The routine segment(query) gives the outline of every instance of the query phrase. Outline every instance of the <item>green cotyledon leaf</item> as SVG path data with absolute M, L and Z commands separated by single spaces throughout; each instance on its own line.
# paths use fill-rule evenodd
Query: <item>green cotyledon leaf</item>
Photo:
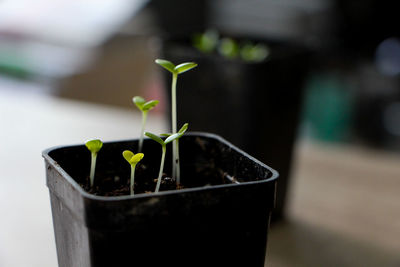
M 179 133 L 183 133 L 181 134 L 185 133 L 188 128 L 188 123 L 185 123 L 178 132 Z
M 143 159 L 144 155 L 143 153 L 138 153 L 136 154 L 131 158 L 130 163 L 132 164 L 136 164 Z
M 167 144 L 173 141 L 178 139 L 183 136 L 183 133 L 177 133 L 170 135 L 167 139 L 166 137 L 165 144 Z
M 175 73 L 175 65 L 171 62 L 167 60 L 161 59 L 156 59 L 155 62 L 156 63 L 166 69 L 172 73 Z
M 126 150 L 122 153 L 125 160 L 127 160 L 131 165 L 135 165 L 145 156 L 143 155 L 145 154 L 141 153 L 134 154 L 132 151 Z
M 141 110 L 142 110 L 143 106 L 146 103 L 144 98 L 139 96 L 134 96 L 132 100 L 135 105 Z
M 98 151 L 102 148 L 103 144 L 101 140 L 97 139 L 91 139 L 87 141 L 86 140 L 85 146 L 93 153 L 98 153 Z
M 197 63 L 191 62 L 187 62 L 185 63 L 184 63 L 177 65 L 174 69 L 176 73 L 180 74 L 185 72 L 196 67 L 197 65 Z
M 147 102 L 142 106 L 142 110 L 144 111 L 148 111 L 152 109 L 156 106 L 158 105 L 159 101 L 160 100 L 151 100 Z
M 165 142 L 158 136 L 150 132 L 145 132 L 145 135 L 153 140 L 157 142 L 163 146 L 165 145 Z

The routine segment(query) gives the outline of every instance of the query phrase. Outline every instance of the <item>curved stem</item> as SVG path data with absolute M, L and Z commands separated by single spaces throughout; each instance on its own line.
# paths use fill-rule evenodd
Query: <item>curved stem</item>
M 160 167 L 159 174 L 156 187 L 155 191 L 156 193 L 159 192 L 161 181 L 162 176 L 163 172 L 165 156 L 166 152 L 166 145 L 163 145 L 162 148 L 162 154 Z
M 177 73 L 173 73 L 172 84 L 171 89 L 172 87 L 171 94 L 171 101 L 172 107 L 171 105 L 172 117 L 172 125 L 171 130 L 172 128 L 172 134 L 176 133 L 177 131 L 177 116 L 176 97 L 176 90 L 177 78 L 178 74 Z M 172 160 L 172 177 L 174 180 L 176 173 L 176 167 L 177 169 L 176 162 L 176 141 L 173 141 Z
M 91 163 L 90 180 L 90 187 L 92 188 L 94 184 L 94 179 L 96 164 L 97 153 L 92 153 L 91 156 Z
M 139 147 L 138 151 L 141 152 L 142 152 L 143 143 L 143 139 L 145 127 L 146 122 L 147 118 L 147 115 L 148 111 L 143 111 L 142 114 L 142 120 L 141 133 L 139 143 Z
M 130 194 L 133 195 L 134 195 L 134 180 L 135 176 L 134 178 L 136 164 L 132 164 L 131 167 L 131 171 L 130 186 Z

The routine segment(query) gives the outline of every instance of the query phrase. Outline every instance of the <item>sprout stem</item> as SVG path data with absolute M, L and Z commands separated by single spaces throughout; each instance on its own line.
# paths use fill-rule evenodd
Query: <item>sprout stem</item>
M 159 192 L 160 187 L 161 183 L 162 174 L 163 174 L 164 163 L 166 151 L 166 145 L 163 145 L 162 148 L 162 154 L 160 168 L 159 174 L 156 187 L 155 191 L 156 193 Z
M 180 168 L 179 151 L 179 139 L 178 139 L 173 142 L 176 142 L 176 154 L 177 152 L 176 156 L 177 156 L 175 161 L 176 163 L 176 183 L 179 184 L 180 184 Z
M 171 99 L 172 105 L 171 110 L 172 108 L 172 134 L 175 134 L 177 131 L 177 117 L 176 96 L 176 90 L 177 78 L 178 74 L 177 73 L 173 73 L 171 92 L 172 94 Z M 179 153 L 177 149 L 176 143 L 175 139 L 173 142 L 172 161 L 172 167 L 173 165 L 172 174 L 172 175 L 173 180 L 176 176 L 178 166 L 177 166 L 176 162 L 179 161 Z
M 134 195 L 134 180 L 135 170 L 136 164 L 132 164 L 131 167 L 131 171 L 130 186 L 130 194 L 133 195 Z
M 139 150 L 138 148 L 139 153 L 142 152 L 143 142 L 143 138 L 145 127 L 146 122 L 147 118 L 148 111 L 143 111 L 142 114 L 142 120 L 141 133 L 139 141 Z
M 94 178 L 96 165 L 97 153 L 92 152 L 91 155 L 91 163 L 90 180 L 90 187 L 92 188 L 94 184 Z

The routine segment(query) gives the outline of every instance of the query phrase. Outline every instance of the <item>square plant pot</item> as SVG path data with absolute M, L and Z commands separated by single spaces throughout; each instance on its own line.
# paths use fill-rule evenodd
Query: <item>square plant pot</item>
M 87 178 L 90 167 L 90 152 L 82 145 L 52 148 L 43 152 L 47 174 L 47 183 L 50 195 L 59 267 L 82 266 L 254 266 L 263 267 L 265 262 L 268 228 L 275 201 L 276 183 L 279 173 L 245 153 L 218 136 L 206 133 L 188 133 L 180 139 L 181 179 L 184 188 L 168 190 L 162 184 L 160 193 L 138 193 L 134 195 L 108 196 L 90 194 L 82 188 Z M 122 158 L 122 152 L 127 149 L 137 151 L 138 140 L 105 143 L 98 155 L 95 180 L 95 184 L 102 184 L 101 180 L 111 179 L 114 187 L 129 183 L 130 165 Z M 160 145 L 152 140 L 145 138 L 143 149 L 145 156 L 141 162 L 142 168 L 136 179 L 138 183 L 156 178 L 159 168 L 161 153 Z M 171 155 L 168 146 L 165 173 L 170 172 Z

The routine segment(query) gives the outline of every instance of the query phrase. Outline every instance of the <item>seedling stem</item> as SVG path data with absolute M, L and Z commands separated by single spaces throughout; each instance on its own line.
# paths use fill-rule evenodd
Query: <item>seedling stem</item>
M 139 147 L 138 149 L 140 153 L 142 150 L 143 145 L 143 141 L 145 126 L 147 118 L 148 111 L 143 111 L 142 114 L 142 119 L 141 132 L 139 142 Z
M 93 139 L 86 141 L 85 145 L 91 153 L 91 161 L 90 180 L 90 187 L 92 188 L 94 184 L 94 180 L 95 172 L 96 165 L 97 155 L 100 149 L 102 148 L 103 144 L 101 140 L 97 139 Z
M 162 155 L 161 160 L 159 173 L 156 186 L 155 192 L 159 192 L 160 187 L 161 183 L 161 180 L 163 172 L 164 165 L 166 152 L 166 145 L 162 145 Z
M 172 84 L 172 97 L 171 95 L 172 103 L 172 133 L 176 133 L 177 129 L 177 117 L 176 96 L 176 87 L 178 74 L 177 73 L 173 73 Z M 173 160 L 172 169 L 172 178 L 175 179 L 175 174 L 176 176 L 177 181 L 178 185 L 180 182 L 180 177 L 178 174 L 179 170 L 179 167 L 177 163 L 179 162 L 179 152 L 178 148 L 177 143 L 176 141 L 173 141 L 172 160 Z
M 142 150 L 143 144 L 143 136 L 145 128 L 145 126 L 147 118 L 148 111 L 149 111 L 155 107 L 159 102 L 158 100 L 151 100 L 147 102 L 146 103 L 145 99 L 139 96 L 135 96 L 132 100 L 139 110 L 141 110 L 142 114 L 142 119 L 141 132 L 139 142 L 139 154 Z
M 97 153 L 92 152 L 91 155 L 91 162 L 90 179 L 90 187 L 92 188 L 94 184 L 94 178 L 96 165 L 97 157 Z

